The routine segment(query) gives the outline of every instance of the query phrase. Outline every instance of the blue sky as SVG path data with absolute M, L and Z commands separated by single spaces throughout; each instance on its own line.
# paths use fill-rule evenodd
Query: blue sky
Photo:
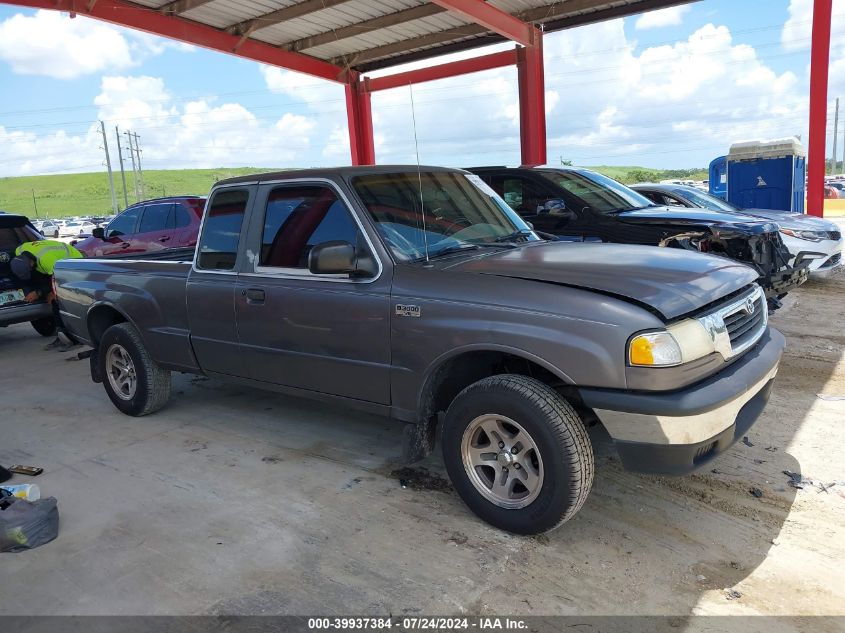
M 302 166 L 348 163 L 343 93 L 338 85 L 89 20 L 1 5 L 0 14 L 0 141 L 5 151 L 0 160 L 0 176 L 102 170 L 96 121 L 105 119 L 112 143 L 115 124 L 140 134 L 146 168 L 240 166 Z M 811 0 L 705 0 L 681 7 L 545 36 L 549 162 L 564 158 L 580 164 L 618 164 L 673 168 L 704 166 L 735 141 L 798 134 L 806 136 Z M 414 87 L 421 160 L 425 162 L 453 165 L 518 163 L 519 153 L 515 69 L 500 69 Z M 413 162 L 414 150 L 408 89 L 403 88 L 373 95 L 378 161 Z M 845 89 L 845 0 L 834 0 L 833 48 L 831 56 L 831 101 Z

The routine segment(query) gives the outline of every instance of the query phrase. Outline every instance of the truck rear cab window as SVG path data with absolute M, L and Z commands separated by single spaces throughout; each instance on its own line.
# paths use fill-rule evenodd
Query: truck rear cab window
M 209 204 L 198 248 L 197 268 L 207 270 L 232 270 L 235 266 L 243 221 L 249 197 L 249 191 L 245 189 L 222 189 L 215 192 Z
M 316 185 L 278 187 L 270 192 L 265 213 L 259 266 L 308 270 L 308 254 L 315 245 L 330 241 L 343 241 L 356 245 L 359 231 L 349 211 L 331 187 Z

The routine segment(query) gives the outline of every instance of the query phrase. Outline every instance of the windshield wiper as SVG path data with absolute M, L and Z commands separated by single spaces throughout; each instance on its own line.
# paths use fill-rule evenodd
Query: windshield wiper
M 419 262 L 440 257 L 445 255 L 452 254 L 463 251 L 476 250 L 482 247 L 479 245 L 465 243 L 463 244 L 447 247 L 437 251 L 437 252 L 419 257 L 413 260 L 413 262 Z
M 533 231 L 525 229 L 520 229 L 509 234 L 498 237 L 493 241 L 497 243 L 514 241 L 521 237 L 529 237 L 533 235 Z

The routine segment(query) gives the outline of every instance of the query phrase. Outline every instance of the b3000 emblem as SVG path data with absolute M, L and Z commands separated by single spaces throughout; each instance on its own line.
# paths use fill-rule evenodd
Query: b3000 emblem
M 412 317 L 421 317 L 421 311 L 419 306 L 414 305 L 396 304 L 395 309 L 395 313 L 397 316 Z

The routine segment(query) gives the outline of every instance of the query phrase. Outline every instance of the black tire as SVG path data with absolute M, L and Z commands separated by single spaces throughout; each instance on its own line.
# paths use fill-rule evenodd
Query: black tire
M 146 349 L 136 328 L 127 322 L 111 326 L 103 335 L 98 346 L 98 367 L 106 392 L 116 408 L 125 414 L 138 417 L 152 413 L 162 408 L 169 400 L 171 388 L 171 379 L 170 372 L 162 368 L 155 363 Z M 123 395 L 119 394 L 109 377 L 111 368 L 110 353 L 116 353 L 121 349 L 131 362 L 135 380 L 135 387 Z
M 498 528 L 517 534 L 535 534 L 552 530 L 571 518 L 579 511 L 589 494 L 593 480 L 594 460 L 591 444 L 583 422 L 569 403 L 555 391 L 537 380 L 522 375 L 497 375 L 480 380 L 463 390 L 449 406 L 442 429 L 442 448 L 445 465 L 455 488 L 468 507 L 485 521 Z M 464 466 L 462 442 L 467 431 L 475 421 L 489 414 L 506 417 L 520 425 L 535 445 L 535 454 L 541 456 L 542 484 L 535 487 L 535 497 L 522 508 L 506 508 L 488 499 L 471 479 L 469 472 L 477 469 Z
M 57 330 L 55 319 L 52 317 L 44 317 L 30 322 L 35 331 L 42 336 L 47 337 L 55 335 Z

